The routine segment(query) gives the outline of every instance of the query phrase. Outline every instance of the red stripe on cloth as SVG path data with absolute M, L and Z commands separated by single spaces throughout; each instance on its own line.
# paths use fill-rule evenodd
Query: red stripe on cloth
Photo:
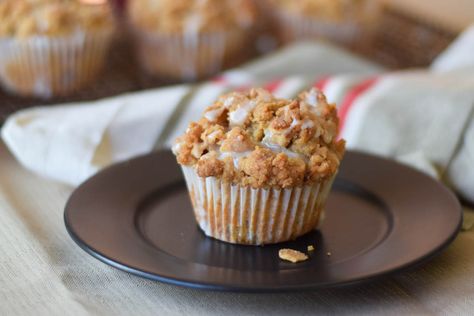
M 328 76 L 326 76 L 319 79 L 319 80 L 315 82 L 314 87 L 320 90 L 320 91 L 324 91 L 324 90 L 328 83 L 330 79 L 330 77 Z
M 342 131 L 346 122 L 347 116 L 354 103 L 357 98 L 369 89 L 376 83 L 378 78 L 370 78 L 363 81 L 356 85 L 350 90 L 348 92 L 345 96 L 338 111 L 339 121 L 339 131 Z
M 267 83 L 264 86 L 265 89 L 272 93 L 275 91 L 280 87 L 284 80 L 282 79 L 278 79 Z
M 225 76 L 219 75 L 215 77 L 210 80 L 213 83 L 217 84 L 224 85 L 228 83 L 227 78 L 223 77 Z

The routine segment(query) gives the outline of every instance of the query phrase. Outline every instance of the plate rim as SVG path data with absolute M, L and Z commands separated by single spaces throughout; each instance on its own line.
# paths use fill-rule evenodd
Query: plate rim
M 328 288 L 338 288 L 349 287 L 377 281 L 393 276 L 402 272 L 409 271 L 425 264 L 444 251 L 456 238 L 461 230 L 463 218 L 462 207 L 458 197 L 444 184 L 434 179 L 422 172 L 412 167 L 400 163 L 392 159 L 375 155 L 357 150 L 346 150 L 352 154 L 359 155 L 384 160 L 415 172 L 424 177 L 431 178 L 432 182 L 442 189 L 451 200 L 457 204 L 457 208 L 459 215 L 459 219 L 455 228 L 448 237 L 441 243 L 422 256 L 391 269 L 374 273 L 367 276 L 357 277 L 353 279 L 334 282 L 325 282 L 301 284 L 289 285 L 280 285 L 271 287 L 254 285 L 252 287 L 238 286 L 213 282 L 195 281 L 181 277 L 161 275 L 128 265 L 119 260 L 110 258 L 99 251 L 79 237 L 72 228 L 68 218 L 68 214 L 72 198 L 78 189 L 86 185 L 96 177 L 104 173 L 141 158 L 166 152 L 171 152 L 165 149 L 134 157 L 121 162 L 115 163 L 101 170 L 91 177 L 86 180 L 76 187 L 69 197 L 64 207 L 63 218 L 66 230 L 73 241 L 84 251 L 96 259 L 114 268 L 149 280 L 161 282 L 168 284 L 202 290 L 243 293 L 274 293 L 318 290 Z

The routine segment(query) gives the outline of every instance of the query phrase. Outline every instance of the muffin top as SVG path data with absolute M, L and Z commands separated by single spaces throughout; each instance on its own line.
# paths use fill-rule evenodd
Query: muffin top
M 143 0 L 141 1 L 131 1 L 129 5 L 129 16 L 131 21 L 134 26 L 142 30 L 150 32 L 175 33 L 181 33 L 210 32 L 226 30 L 231 30 L 237 28 L 247 28 L 253 25 L 256 19 L 256 9 L 252 0 Z
M 33 36 L 50 36 L 54 37 L 70 35 L 78 31 L 90 31 L 107 29 L 111 29 L 113 25 L 112 15 L 109 7 L 105 1 L 93 1 L 63 0 L 4 0 L 0 2 L 0 37 L 14 37 L 25 38 Z
M 285 188 L 317 183 L 328 179 L 336 173 L 345 150 L 345 141 L 337 139 L 338 119 L 335 106 L 327 103 L 324 94 L 314 88 L 301 94 L 294 100 L 277 98 L 264 89 L 252 89 L 246 92 L 234 92 L 223 95 L 212 105 L 207 108 L 202 118 L 196 122 L 191 122 L 184 135 L 178 138 L 172 149 L 180 165 L 193 166 L 200 177 L 216 177 L 229 182 L 256 188 L 269 187 Z
M 291 0 L 271 0 L 271 3 L 291 13 L 305 16 L 322 18 L 335 21 L 342 20 L 347 17 L 351 13 L 356 13 L 351 11 L 357 10 L 357 6 L 361 4 L 365 0 L 297 0 L 299 1 Z

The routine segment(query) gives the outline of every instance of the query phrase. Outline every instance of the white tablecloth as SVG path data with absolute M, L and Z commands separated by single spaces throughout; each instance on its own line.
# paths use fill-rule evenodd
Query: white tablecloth
M 0 153 L 0 315 L 232 315 L 282 315 L 327 314 L 338 313 L 342 314 L 387 315 L 427 314 L 452 315 L 472 314 L 474 310 L 474 230 L 462 232 L 455 241 L 443 254 L 424 266 L 412 271 L 374 283 L 351 288 L 329 289 L 311 292 L 274 294 L 242 294 L 213 292 L 183 288 L 146 280 L 112 268 L 89 256 L 70 239 L 63 224 L 63 207 L 73 188 L 37 176 L 21 167 L 1 143 Z

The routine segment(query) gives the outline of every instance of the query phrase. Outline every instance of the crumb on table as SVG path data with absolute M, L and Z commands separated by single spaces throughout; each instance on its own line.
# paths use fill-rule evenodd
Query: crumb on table
M 310 252 L 314 251 L 315 249 L 313 245 L 308 245 L 307 247 L 307 251 Z
M 279 255 L 280 259 L 288 261 L 295 263 L 307 260 L 308 256 L 305 254 L 299 251 L 291 249 L 280 249 L 279 251 Z

